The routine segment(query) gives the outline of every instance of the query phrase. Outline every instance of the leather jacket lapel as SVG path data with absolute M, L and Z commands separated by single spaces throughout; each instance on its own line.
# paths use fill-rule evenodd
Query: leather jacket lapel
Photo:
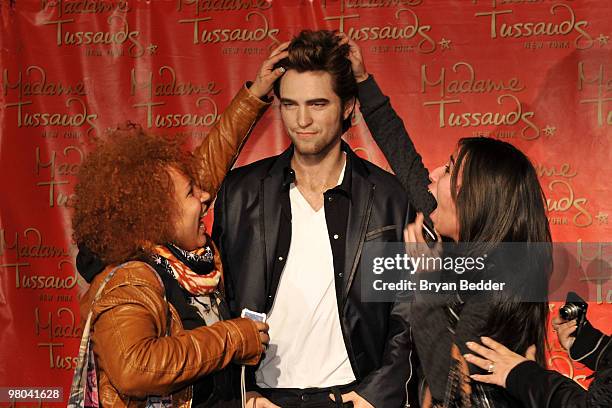
M 375 185 L 362 176 L 358 171 L 354 171 L 353 176 L 351 190 L 352 198 L 348 216 L 347 231 L 347 235 L 346 248 L 343 276 L 342 308 L 346 304 L 346 300 L 356 272 L 361 254 L 373 204 Z M 353 169 L 357 170 L 356 168 L 359 164 L 356 155 L 352 157 L 353 163 Z
M 272 275 L 274 268 L 274 260 L 276 245 L 278 238 L 281 214 L 281 202 L 278 198 L 282 180 L 278 177 L 268 177 L 262 180 L 260 190 L 260 197 L 263 204 L 261 208 L 262 213 L 260 218 L 261 224 L 261 239 L 265 244 L 265 257 L 266 261 L 265 265 L 266 295 L 268 295 L 270 290 L 270 284 L 272 281 Z
M 265 260 L 265 280 L 266 296 L 272 295 L 272 283 L 275 281 L 273 276 L 275 259 L 281 221 L 282 205 L 280 197 L 283 187 L 285 175 L 284 171 L 290 165 L 290 161 L 293 153 L 293 147 L 292 145 L 281 154 L 272 166 L 266 176 L 261 181 L 259 194 L 262 205 L 260 207 L 260 220 L 261 242 L 264 242 Z

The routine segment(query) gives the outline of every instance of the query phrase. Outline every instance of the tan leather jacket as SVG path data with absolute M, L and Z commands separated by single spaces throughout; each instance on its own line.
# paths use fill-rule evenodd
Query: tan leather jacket
M 129 262 L 119 269 L 106 285 L 99 300 L 93 305 L 92 340 L 98 375 L 99 398 L 103 407 L 137 407 L 145 405 L 147 395 L 172 395 L 174 407 L 190 407 L 192 394 L 190 383 L 200 377 L 224 367 L 231 362 L 250 365 L 257 364 L 263 350 L 256 327 L 250 319 L 236 319 L 219 322 L 209 327 L 202 327 L 192 330 L 184 330 L 178 312 L 164 300 L 164 290 L 161 281 L 152 268 L 141 262 Z M 199 182 L 204 189 L 214 195 L 236 158 L 241 147 L 258 119 L 269 105 L 250 93 L 245 87 L 237 95 L 222 115 L 219 122 L 195 152 L 202 164 L 198 172 Z M 93 299 L 99 287 L 114 266 L 109 266 L 92 281 L 91 285 L 80 301 L 81 314 L 83 323 L 91 308 Z M 166 336 L 168 309 L 171 315 L 170 336 Z M 220 267 L 221 263 L 216 250 L 216 264 Z

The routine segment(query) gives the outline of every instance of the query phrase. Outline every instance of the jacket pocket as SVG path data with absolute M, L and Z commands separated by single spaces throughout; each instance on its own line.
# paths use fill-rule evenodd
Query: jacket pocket
M 376 239 L 383 238 L 382 241 L 397 241 L 397 236 L 396 231 L 398 227 L 396 223 L 391 225 L 389 225 L 377 228 L 367 232 L 365 237 L 365 241 L 370 241 Z

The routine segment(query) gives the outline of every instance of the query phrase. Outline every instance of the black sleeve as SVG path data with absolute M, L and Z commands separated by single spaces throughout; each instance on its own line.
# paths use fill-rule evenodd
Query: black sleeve
M 541 367 L 536 363 L 532 361 L 526 361 L 515 367 L 508 375 L 506 382 L 507 391 L 522 402 L 523 406 L 527 408 L 547 408 L 560 407 L 567 408 L 590 407 L 587 392 L 582 387 L 572 380 L 555 371 L 545 369 Z
M 547 408 L 612 407 L 612 367 L 610 363 L 610 347 L 601 344 L 610 343 L 610 336 L 604 336 L 604 339 L 597 349 L 600 353 L 597 370 L 594 374 L 594 379 L 588 390 L 584 390 L 581 386 L 571 379 L 555 371 L 544 369 L 534 362 L 528 361 L 521 363 L 510 372 L 506 380 L 506 387 L 509 393 L 522 402 L 526 408 Z
M 434 210 L 436 205 L 435 200 L 428 191 L 429 179 L 429 174 L 422 162 L 421 156 L 417 152 L 407 132 L 403 122 L 391 106 L 390 99 L 381 92 L 372 75 L 358 84 L 358 95 L 361 112 L 374 140 L 382 151 L 401 184 L 408 193 L 410 201 L 418 211 L 428 214 Z
M 600 331 L 593 327 L 587 319 L 580 330 L 580 332 L 570 350 L 570 356 L 573 360 L 578 361 L 585 365 L 592 370 L 596 371 L 600 369 L 612 367 L 612 350 L 611 337 L 605 335 Z
M 76 258 L 76 264 L 79 274 L 85 279 L 87 283 L 91 283 L 96 276 L 105 269 L 107 265 L 93 252 L 83 244 L 78 243 L 78 252 Z

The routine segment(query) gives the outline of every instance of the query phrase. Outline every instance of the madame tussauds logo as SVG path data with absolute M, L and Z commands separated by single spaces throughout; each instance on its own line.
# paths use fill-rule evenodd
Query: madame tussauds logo
M 61 19 L 43 22 L 43 25 L 56 25 L 56 44 L 58 47 L 67 46 L 84 46 L 105 45 L 109 46 L 128 45 L 128 55 L 132 57 L 139 57 L 144 55 L 145 48 L 140 42 L 139 38 L 140 32 L 131 30 L 128 22 L 124 16 L 116 15 L 112 15 L 107 18 L 108 31 L 71 31 L 76 19 Z
M 585 68 L 585 62 L 581 60 L 578 64 L 578 89 L 582 98 L 578 102 L 593 107 L 597 120 L 597 126 L 601 127 L 605 125 L 612 126 L 612 109 L 609 108 L 612 101 L 612 79 L 606 73 L 606 66 L 603 64 L 592 64 Z
M 519 38 L 532 39 L 536 37 L 567 36 L 573 33 L 578 34 L 574 40 L 574 43 L 577 49 L 587 49 L 593 46 L 594 40 L 586 30 L 588 22 L 584 20 L 579 20 L 571 6 L 563 3 L 556 3 L 550 7 L 549 14 L 554 21 L 521 21 L 511 20 L 514 15 L 514 9 L 509 9 L 503 10 L 499 9 L 483 12 L 476 12 L 475 16 L 489 21 L 489 34 L 491 39 Z M 497 2 L 493 1 L 493 7 L 497 7 Z
M 192 44 L 209 44 L 235 42 L 259 42 L 270 38 L 274 43 L 279 43 L 276 37 L 280 30 L 271 27 L 266 16 L 261 12 L 271 8 L 273 3 L 269 0 L 177 0 L 177 8 L 178 12 L 195 11 L 195 18 L 179 19 L 179 24 L 191 24 L 193 29 Z M 243 10 L 250 10 L 243 19 L 248 27 L 218 27 L 210 13 L 215 12 L 224 12 L 223 17 L 226 22 L 229 16 L 228 11 L 240 11 Z M 204 11 L 210 15 L 203 16 Z
M 272 7 L 272 1 L 268 0 L 177 0 L 177 10 L 182 11 L 187 8 L 195 9 L 196 16 L 203 12 L 220 11 L 252 10 L 266 10 Z
M 393 15 L 397 23 L 391 23 L 380 26 L 361 26 L 345 28 L 349 21 L 353 24 L 355 20 L 360 18 L 360 14 L 355 14 L 353 10 L 346 12 L 346 8 L 355 8 L 376 7 L 380 8 L 397 6 L 400 2 L 402 6 L 416 6 L 420 4 L 420 0 L 407 1 L 402 2 L 398 1 L 379 1 L 375 2 L 353 1 L 341 1 L 339 15 L 329 15 L 323 19 L 329 21 L 339 20 L 338 30 L 347 34 L 347 36 L 356 41 L 368 41 L 387 40 L 404 41 L 413 39 L 418 42 L 415 47 L 418 52 L 425 53 L 430 53 L 436 50 L 436 41 L 428 34 L 431 30 L 432 26 L 427 24 L 422 24 L 418 16 L 412 9 L 404 7 L 397 9 Z M 328 8 L 327 1 L 322 4 L 324 9 Z
M 538 176 L 542 181 L 543 188 L 545 185 L 545 180 L 550 179 L 545 189 L 546 195 L 546 204 L 550 223 L 557 225 L 567 225 L 568 217 L 571 217 L 572 224 L 577 227 L 586 227 L 592 224 L 593 220 L 593 216 L 589 210 L 588 205 L 589 200 L 585 197 L 577 194 L 574 186 L 573 179 L 578 175 L 577 171 L 572 169 L 570 163 L 562 163 L 561 165 L 547 164 L 540 164 L 535 165 Z
M 347 8 L 374 8 L 397 7 L 403 7 L 416 6 L 421 4 L 424 0 L 343 0 Z
M 424 101 L 423 106 L 438 107 L 439 128 L 454 127 L 509 126 L 522 126 L 521 135 L 523 139 L 530 140 L 538 138 L 541 130 L 532 122 L 536 112 L 527 109 L 515 94 L 520 92 L 525 88 L 519 78 L 514 77 L 506 79 L 488 78 L 480 78 L 472 64 L 463 61 L 455 63 L 449 71 L 446 67 L 441 68 L 437 77 L 433 74 L 427 75 L 427 65 L 421 65 L 421 92 L 426 93 L 428 89 L 437 90 L 440 96 L 440 100 Z M 458 107 L 464 107 L 463 99 L 458 96 L 465 95 L 498 94 L 494 110 L 504 110 L 500 112 L 492 110 L 482 111 L 465 111 L 457 112 Z M 456 111 L 451 111 L 454 107 Z
M 44 241 L 42 233 L 38 228 L 30 227 L 24 230 L 22 234 L 15 232 L 12 244 L 7 241 L 6 232 L 4 229 L 0 229 L 0 256 L 10 251 L 14 251 L 16 255 L 17 259 L 30 258 L 62 258 L 70 256 L 68 250 L 64 247 L 49 244 Z M 16 286 L 19 288 L 19 281 Z
M 245 17 L 246 22 L 252 24 L 257 24 L 252 28 L 243 28 L 239 27 L 233 28 L 212 28 L 206 25 L 212 23 L 213 17 L 200 17 L 188 19 L 182 19 L 178 21 L 181 24 L 193 24 L 193 36 L 192 38 L 193 44 L 203 44 L 233 42 L 259 42 L 268 38 L 278 43 L 276 36 L 280 30 L 276 28 L 271 28 L 266 16 L 258 11 L 251 11 Z
M 11 83 L 9 71 L 4 69 L 2 79 L 2 85 L 3 95 L 7 96 L 14 92 L 18 94 L 17 101 L 5 103 L 4 107 L 6 111 L 16 112 L 16 123 L 18 128 L 40 128 L 52 126 L 72 128 L 71 127 L 89 126 L 87 132 L 93 132 L 96 128 L 97 113 L 91 112 L 84 99 L 87 95 L 87 88 L 82 80 L 74 84 L 70 84 L 57 81 L 49 81 L 45 69 L 38 66 L 28 66 L 24 73 L 20 70 L 15 81 Z M 46 111 L 33 102 L 35 97 L 65 97 L 64 102 L 65 110 Z M 56 108 L 62 104 L 54 103 L 49 105 Z
M 68 0 L 41 0 L 41 10 L 57 8 L 58 17 L 71 14 L 97 14 L 117 12 L 125 12 L 129 11 L 128 1 L 124 0 L 120 1 L 96 0 L 76 0 L 72 1 Z
M 395 14 L 395 18 L 401 25 L 367 26 L 356 28 L 352 27 L 348 29 L 347 34 L 351 39 L 359 41 L 392 39 L 390 40 L 409 40 L 415 38 L 419 40 L 417 47 L 420 51 L 426 53 L 434 51 L 436 47 L 436 42 L 427 34 L 431 29 L 431 25 L 421 25 L 419 18 L 415 12 L 409 9 L 398 9 Z M 405 24 L 401 24 L 402 16 L 407 14 L 409 21 Z
M 154 81 L 153 71 L 149 71 L 138 73 L 136 69 L 132 69 L 131 74 L 131 94 L 135 95 L 137 90 L 145 90 L 149 95 L 149 97 L 158 96 L 175 96 L 198 95 L 215 95 L 221 92 L 216 86 L 215 81 L 210 81 L 206 84 L 202 83 L 195 83 L 190 80 L 182 81 L 178 78 L 175 69 L 170 66 L 161 66 L 158 71 L 158 75 Z
M 188 126 L 209 127 L 218 121 L 220 115 L 215 100 L 210 97 L 221 92 L 213 81 L 203 84 L 197 84 L 190 81 L 184 81 L 178 78 L 174 69 L 169 66 L 162 66 L 158 71 L 158 76 L 154 76 L 153 71 L 139 72 L 132 68 L 130 91 L 131 95 L 135 96 L 142 93 L 146 93 L 146 100 L 133 105 L 134 108 L 145 109 L 148 128 L 174 128 Z M 198 96 L 194 105 L 197 111 L 188 113 L 162 112 L 167 102 L 156 98 L 163 97 L 172 97 L 177 96 L 182 97 L 191 95 Z
M 49 81 L 45 69 L 39 66 L 33 65 L 27 67 L 24 72 L 19 71 L 15 82 L 11 82 L 8 69 L 3 69 L 2 82 L 3 94 L 6 96 L 12 90 L 16 91 L 19 97 L 35 96 L 86 96 L 88 93 L 83 79 L 73 84 L 59 81 Z

